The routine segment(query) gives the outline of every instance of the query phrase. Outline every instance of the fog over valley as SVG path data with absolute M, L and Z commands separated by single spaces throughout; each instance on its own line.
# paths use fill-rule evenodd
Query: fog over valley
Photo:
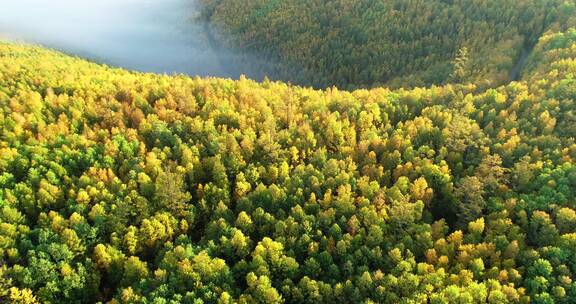
M 218 47 L 209 37 L 208 26 L 200 17 L 199 8 L 195 0 L 110 0 L 88 1 L 66 0 L 1 0 L 0 5 L 0 38 L 37 43 L 104 63 L 144 72 L 173 73 L 182 73 L 194 75 L 238 78 L 242 69 L 245 74 L 250 72 L 237 66 L 240 61 L 232 51 Z

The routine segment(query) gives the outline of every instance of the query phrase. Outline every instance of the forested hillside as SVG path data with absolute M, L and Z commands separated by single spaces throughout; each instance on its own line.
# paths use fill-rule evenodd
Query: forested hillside
M 279 82 L 212 79 L 134 73 L 99 65 L 40 48 L 0 42 L 0 303 L 324 303 L 574 303 L 576 296 L 576 143 L 576 79 L 576 30 L 543 35 L 529 58 L 522 81 L 483 91 L 474 85 L 448 85 L 426 89 L 312 90 Z M 407 75 L 420 68 L 441 69 L 451 58 L 425 59 L 411 52 L 398 62 L 375 56 L 395 67 L 416 60 L 404 69 Z M 490 31 L 499 38 L 487 45 L 502 50 L 504 45 L 523 45 L 526 28 L 515 31 Z M 395 2 L 400 15 L 418 11 L 418 20 L 435 8 L 423 9 L 424 1 Z M 478 77 L 492 74 L 518 54 L 495 53 L 494 59 Z M 385 66 L 364 62 L 368 70 L 358 81 L 391 74 Z M 471 35 L 470 54 L 476 56 L 486 36 Z M 488 28 L 475 24 L 464 29 L 482 34 Z M 331 78 L 335 70 L 324 61 L 317 61 Z M 345 79 L 356 65 L 348 65 L 352 70 L 334 74 L 335 80 Z M 292 5 L 295 1 L 277 1 L 276 5 Z M 451 28 L 441 23 L 430 31 Z M 336 12 L 345 2 L 333 2 Z M 528 5 L 531 1 L 512 1 L 518 5 Z M 455 41 L 452 52 L 465 42 Z M 271 25 L 278 21 L 268 14 Z
M 558 0 L 409 0 L 344 0 L 336 1 L 314 0 L 202 0 L 207 16 L 217 30 L 219 41 L 278 63 L 275 68 L 265 67 L 274 77 L 300 84 L 322 87 L 336 86 L 349 89 L 384 85 L 396 87 L 423 86 L 435 84 L 472 82 L 481 87 L 494 87 L 516 77 L 524 56 L 529 53 L 540 36 L 547 31 L 565 31 L 568 24 L 575 24 L 576 7 L 574 1 Z

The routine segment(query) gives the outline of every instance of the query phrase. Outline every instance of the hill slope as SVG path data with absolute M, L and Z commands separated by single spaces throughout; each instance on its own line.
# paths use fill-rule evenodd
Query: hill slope
M 507 82 L 524 53 L 528 53 L 545 31 L 564 30 L 567 24 L 573 24 L 576 7 L 572 1 L 556 0 L 481 0 L 430 1 L 426 0 L 376 0 L 309 1 L 293 0 L 275 1 L 265 0 L 202 0 L 208 17 L 220 32 L 219 40 L 227 44 L 283 64 L 271 71 L 274 77 L 317 87 L 337 86 L 343 88 L 375 87 L 380 85 L 395 86 L 425 86 L 450 82 L 469 82 L 486 87 L 493 87 Z
M 427 89 L 399 90 L 316 91 L 275 82 L 256 83 L 245 79 L 239 81 L 132 73 L 91 63 L 37 47 L 0 43 L 0 303 L 89 303 L 100 301 L 115 303 L 332 303 L 336 302 L 471 303 L 571 303 L 576 297 L 576 209 L 575 80 L 576 36 L 573 30 L 543 37 L 528 62 L 524 81 L 474 94 L 476 87 L 452 85 Z

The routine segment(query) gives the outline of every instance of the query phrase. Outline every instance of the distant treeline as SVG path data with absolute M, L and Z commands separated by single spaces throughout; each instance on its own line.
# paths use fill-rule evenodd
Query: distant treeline
M 547 31 L 566 30 L 567 24 L 574 24 L 576 9 L 573 1 L 557 0 L 394 0 L 343 0 L 337 1 L 315 0 L 201 0 L 207 17 L 220 32 L 220 41 L 247 53 L 268 59 L 269 64 L 260 67 L 274 78 L 322 88 L 334 85 L 340 88 L 349 89 L 384 85 L 394 87 L 411 87 L 450 83 L 473 83 L 482 87 L 493 87 L 506 83 L 524 53 L 531 50 L 541 35 Z

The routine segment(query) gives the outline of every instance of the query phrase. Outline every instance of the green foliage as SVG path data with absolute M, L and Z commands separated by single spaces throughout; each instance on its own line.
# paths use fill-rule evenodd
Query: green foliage
M 576 185 L 575 100 L 576 43 L 559 43 L 552 33 L 541 38 L 523 80 L 485 91 L 473 85 L 448 85 L 426 89 L 316 90 L 267 81 L 261 84 L 243 78 L 237 81 L 134 73 L 95 64 L 37 47 L 0 43 L 0 289 L 0 303 L 447 303 L 572 303 L 576 297 Z M 269 15 L 292 2 L 267 1 Z M 397 4 L 406 13 L 410 7 Z
M 554 0 L 453 0 L 449 1 L 439 0 L 345 0 L 339 1 L 311 0 L 307 1 L 295 0 L 274 1 L 266 0 L 202 0 L 206 18 L 215 26 L 216 40 L 262 58 L 268 58 L 270 63 L 261 65 L 262 70 L 277 78 L 301 84 L 325 88 L 333 85 L 348 89 L 385 85 L 396 87 L 426 86 L 448 82 L 475 83 L 482 87 L 494 87 L 508 81 L 512 70 L 521 67 L 523 53 L 530 50 L 548 28 L 561 28 L 574 23 L 574 1 Z M 566 47 L 574 36 L 570 31 L 556 37 L 550 47 Z

